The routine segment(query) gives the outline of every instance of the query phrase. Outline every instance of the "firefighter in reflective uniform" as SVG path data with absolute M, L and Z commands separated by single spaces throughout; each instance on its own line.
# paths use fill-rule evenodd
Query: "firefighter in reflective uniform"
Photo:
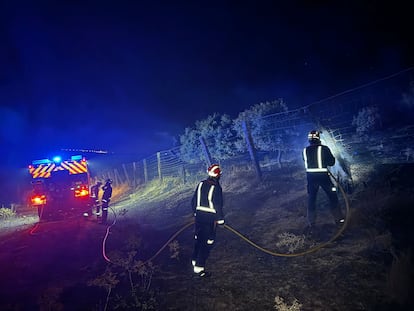
M 303 159 L 305 164 L 307 179 L 308 203 L 307 214 L 308 226 L 308 230 L 312 230 L 312 228 L 315 224 L 316 214 L 316 204 L 317 194 L 320 186 L 328 196 L 330 203 L 330 210 L 334 218 L 336 224 L 341 224 L 344 222 L 344 218 L 338 202 L 338 198 L 335 185 L 334 186 L 328 173 L 328 166 L 332 166 L 335 165 L 335 158 L 328 146 L 322 145 L 320 138 L 320 132 L 313 130 L 308 135 L 309 146 L 303 149 Z
M 91 201 L 91 205 L 96 208 L 96 213 L 97 215 L 100 213 L 99 194 L 102 183 L 103 182 L 99 181 L 91 187 L 91 197 L 90 195 Z
M 101 223 L 105 224 L 107 220 L 109 203 L 112 195 L 112 188 L 111 183 L 112 185 L 112 181 L 111 179 L 107 179 L 104 186 L 102 188 L 103 192 L 102 199 L 102 218 Z
M 192 258 L 193 271 L 200 277 L 205 277 L 210 275 L 210 273 L 205 271 L 205 266 L 206 262 L 214 243 L 216 235 L 216 225 L 224 225 L 223 204 L 223 200 L 222 189 L 219 183 L 221 172 L 220 165 L 214 164 L 207 169 L 208 178 L 199 183 L 192 198 L 191 204 L 195 217 L 195 233 L 194 238 L 195 240 Z

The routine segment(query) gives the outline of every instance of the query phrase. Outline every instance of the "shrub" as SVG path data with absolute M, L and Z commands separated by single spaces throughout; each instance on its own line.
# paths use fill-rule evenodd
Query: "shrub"
M 276 151 L 280 150 L 283 143 L 283 137 L 284 135 L 279 132 L 272 131 L 273 123 L 270 118 L 263 118 L 266 116 L 277 113 L 288 111 L 288 107 L 282 99 L 277 99 L 279 100 L 270 101 L 257 104 L 239 114 L 237 118 L 233 122 L 233 128 L 237 135 L 237 140 L 234 144 L 238 151 L 243 152 L 247 151 L 243 126 L 243 122 L 246 122 L 249 126 L 250 132 L 256 148 L 265 151 Z
M 292 304 L 293 305 L 287 305 L 282 297 L 276 296 L 274 300 L 275 304 L 274 307 L 275 310 L 282 311 L 300 311 L 300 309 L 302 306 L 296 298 L 294 300 Z
M 230 142 L 230 138 L 234 136 L 232 129 L 232 121 L 227 114 L 225 115 L 214 114 L 203 120 L 195 121 L 195 128 L 186 128 L 184 134 L 179 136 L 181 145 L 180 150 L 182 160 L 188 163 L 198 163 L 206 160 L 204 154 L 200 140 L 200 136 L 206 141 L 211 157 L 218 161 L 229 158 L 235 154 L 235 151 Z
M 13 218 L 16 216 L 16 212 L 15 212 L 11 209 L 2 207 L 1 209 L 0 207 L 0 219 L 3 220 Z
M 305 241 L 305 237 L 302 235 L 298 236 L 292 233 L 284 232 L 278 235 L 279 240 L 276 245 L 279 247 L 287 248 L 288 253 L 293 253 L 298 250 L 303 248 Z

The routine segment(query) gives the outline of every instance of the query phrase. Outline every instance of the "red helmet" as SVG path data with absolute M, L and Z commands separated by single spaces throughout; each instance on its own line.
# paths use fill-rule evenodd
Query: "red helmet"
M 221 176 L 222 171 L 221 170 L 219 165 L 217 164 L 211 164 L 213 165 L 209 166 L 207 171 L 209 176 L 212 177 L 217 177 Z

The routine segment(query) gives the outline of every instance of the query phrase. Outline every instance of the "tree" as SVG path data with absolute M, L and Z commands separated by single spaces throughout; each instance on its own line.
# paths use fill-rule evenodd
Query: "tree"
M 246 147 L 242 124 L 242 123 L 246 121 L 250 129 L 250 132 L 256 148 L 263 151 L 280 151 L 283 147 L 283 133 L 275 131 L 271 116 L 275 114 L 288 111 L 288 107 L 282 99 L 260 103 L 255 105 L 248 109 L 240 113 L 233 123 L 233 128 L 236 133 L 238 138 L 235 143 L 237 150 L 241 152 L 246 152 Z
M 203 120 L 195 121 L 195 128 L 186 128 L 184 134 L 179 136 L 181 145 L 180 150 L 182 160 L 189 163 L 197 163 L 206 159 L 204 159 L 202 147 L 200 141 L 201 136 L 206 142 L 209 151 L 213 159 L 217 161 L 227 159 L 235 155 L 235 150 L 233 144 L 231 143 L 231 139 L 234 135 L 232 128 L 232 121 L 228 115 L 220 115 L 216 113 Z

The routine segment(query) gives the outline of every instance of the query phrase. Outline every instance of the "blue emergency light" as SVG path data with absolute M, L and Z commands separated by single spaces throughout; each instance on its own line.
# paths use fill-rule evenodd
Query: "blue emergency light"
M 32 161 L 33 166 L 34 165 L 45 164 L 49 164 L 52 162 L 48 159 L 39 159 L 41 160 L 36 160 Z
M 82 156 L 80 155 L 73 155 L 75 156 L 71 156 L 71 160 L 74 161 L 81 160 L 82 158 Z
M 63 160 L 62 159 L 60 156 L 57 156 L 53 157 L 53 162 L 58 163 L 59 163 Z

